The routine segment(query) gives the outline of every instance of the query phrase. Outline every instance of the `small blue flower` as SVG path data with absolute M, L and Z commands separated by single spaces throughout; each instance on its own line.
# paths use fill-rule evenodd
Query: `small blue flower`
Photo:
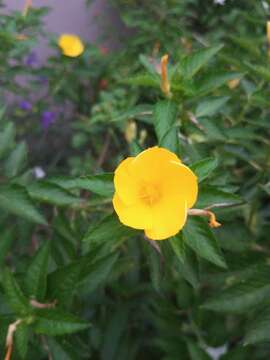
M 44 111 L 42 114 L 41 120 L 41 124 L 43 129 L 46 130 L 55 122 L 56 118 L 56 113 L 52 111 Z
M 38 62 L 38 57 L 36 52 L 34 51 L 33 51 L 29 53 L 25 60 L 25 65 L 32 67 L 33 66 L 37 64 Z
M 20 109 L 24 111 L 31 111 L 32 109 L 32 104 L 28 101 L 26 100 L 22 100 L 19 104 Z

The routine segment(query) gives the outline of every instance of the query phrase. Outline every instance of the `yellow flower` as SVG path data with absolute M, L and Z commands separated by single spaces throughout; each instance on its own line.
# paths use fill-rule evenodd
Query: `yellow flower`
M 136 229 L 144 229 L 147 237 L 154 240 L 162 240 L 175 235 L 182 229 L 186 221 L 187 215 L 187 211 L 193 206 L 197 199 L 198 187 L 197 178 L 191 170 L 181 162 L 181 160 L 173 153 L 163 148 L 153 147 L 142 152 L 135 157 L 130 157 L 122 161 L 116 169 L 114 177 L 115 193 L 113 199 L 113 206 L 121 222 L 126 225 Z
M 75 35 L 69 34 L 62 34 L 59 38 L 58 40 L 58 44 L 61 49 L 63 53 L 63 54 L 69 57 L 77 57 L 83 53 L 84 49 L 84 45 L 79 37 Z

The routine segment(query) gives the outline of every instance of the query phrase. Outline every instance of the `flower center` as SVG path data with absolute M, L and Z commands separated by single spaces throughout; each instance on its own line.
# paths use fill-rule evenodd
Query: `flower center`
M 161 192 L 159 187 L 158 186 L 154 184 L 144 183 L 141 187 L 140 191 L 140 195 L 139 195 L 143 202 L 149 206 L 153 205 L 154 204 L 159 200 L 161 196 Z

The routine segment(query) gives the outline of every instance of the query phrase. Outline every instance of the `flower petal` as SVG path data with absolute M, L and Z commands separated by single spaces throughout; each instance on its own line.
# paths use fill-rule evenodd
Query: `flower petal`
M 169 195 L 170 194 L 174 194 L 175 196 L 179 195 L 186 200 L 188 209 L 192 207 L 195 203 L 197 199 L 198 191 L 198 181 L 196 175 L 188 167 L 181 163 L 170 161 L 167 165 L 163 170 L 163 178 L 162 180 L 164 192 Z
M 166 149 L 155 146 L 156 147 L 149 148 L 145 150 L 135 157 L 131 165 L 132 173 L 136 175 L 145 181 L 155 181 L 160 178 L 162 171 L 163 167 L 170 161 L 174 161 L 180 164 L 181 160 L 173 153 Z
M 113 199 L 113 205 L 116 212 L 121 222 L 125 225 L 132 227 L 136 229 L 140 229 L 151 228 L 153 223 L 152 213 L 150 208 L 139 202 L 128 207 L 121 199 L 116 192 Z
M 114 180 L 114 184 L 116 192 L 124 203 L 127 205 L 131 205 L 135 203 L 138 199 L 139 185 L 137 181 L 135 176 L 131 173 L 131 164 L 134 158 L 130 157 L 120 163 L 115 171 Z
M 147 237 L 153 240 L 163 240 L 175 235 L 181 230 L 184 225 L 186 221 L 187 215 L 187 209 L 186 202 L 182 199 L 178 197 L 165 197 L 161 202 L 152 208 L 153 220 L 153 228 L 146 228 L 145 233 Z

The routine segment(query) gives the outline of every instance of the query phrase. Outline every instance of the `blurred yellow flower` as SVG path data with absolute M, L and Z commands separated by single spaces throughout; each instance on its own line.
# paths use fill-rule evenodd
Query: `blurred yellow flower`
M 152 147 L 142 152 L 135 157 L 130 157 L 122 161 L 116 169 L 114 177 L 115 193 L 113 199 L 113 206 L 119 218 L 122 223 L 133 228 L 145 230 L 146 236 L 153 240 L 162 240 L 175 235 L 183 228 L 187 218 L 187 211 L 193 206 L 197 199 L 198 187 L 197 178 L 194 174 L 188 167 L 181 163 L 181 160 L 173 153 L 166 149 L 158 147 Z
M 232 90 L 236 88 L 240 83 L 240 79 L 236 79 L 238 78 L 230 80 L 229 80 L 227 84 L 230 89 Z
M 75 35 L 69 34 L 63 34 L 59 37 L 58 41 L 58 45 L 61 49 L 64 55 L 70 57 L 77 57 L 83 53 L 84 49 L 84 45 L 79 37 Z

